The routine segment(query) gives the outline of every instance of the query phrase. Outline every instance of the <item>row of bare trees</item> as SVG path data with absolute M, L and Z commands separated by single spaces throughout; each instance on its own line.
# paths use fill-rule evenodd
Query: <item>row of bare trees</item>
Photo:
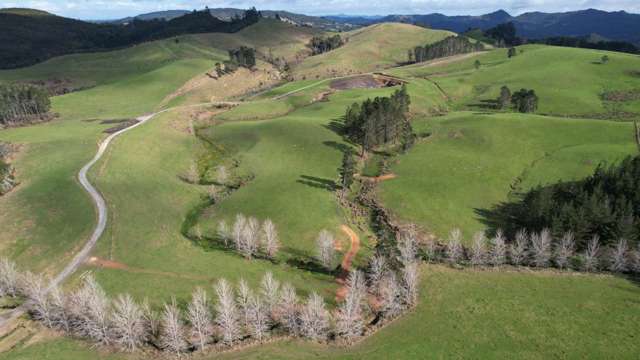
M 621 239 L 611 247 L 602 247 L 597 236 L 592 237 L 584 251 L 577 252 L 573 234 L 568 232 L 558 239 L 553 238 L 550 231 L 546 229 L 538 233 L 529 234 L 524 230 L 519 231 L 511 243 L 507 240 L 501 231 L 497 231 L 496 235 L 488 240 L 482 232 L 476 233 L 473 237 L 471 246 L 464 248 L 462 238 L 462 232 L 458 229 L 454 229 L 450 234 L 445 244 L 439 245 L 432 241 L 427 242 L 424 251 L 428 261 L 443 261 L 453 264 L 479 266 L 500 266 L 508 264 L 519 266 L 531 266 L 540 268 L 551 267 L 562 269 L 571 269 L 591 272 L 606 270 L 619 273 L 630 272 L 640 272 L 640 243 L 636 249 L 631 248 L 627 240 Z
M 227 247 L 231 247 L 248 259 L 251 259 L 261 255 L 270 259 L 275 259 L 280 248 L 280 242 L 277 230 L 274 223 L 269 218 L 261 223 L 254 217 L 246 217 L 242 214 L 237 214 L 233 226 L 230 228 L 224 220 L 219 221 L 217 229 L 217 236 L 223 243 Z
M 18 271 L 14 263 L 6 259 L 0 260 L 0 296 L 24 298 L 32 317 L 47 327 L 57 329 L 75 337 L 87 339 L 99 345 L 114 346 L 124 351 L 130 351 L 149 346 L 174 354 L 200 351 L 209 348 L 219 349 L 232 347 L 250 341 L 260 342 L 277 335 L 289 335 L 322 342 L 331 341 L 350 343 L 365 335 L 368 330 L 398 316 L 405 310 L 415 305 L 418 298 L 418 270 L 417 247 L 414 239 L 404 239 L 399 243 L 397 259 L 388 259 L 381 256 L 374 257 L 367 272 L 355 270 L 348 275 L 344 298 L 333 312 L 328 309 L 323 298 L 315 292 L 303 299 L 299 298 L 294 287 L 287 283 L 282 284 L 269 272 L 264 275 L 257 290 L 252 289 L 244 279 L 235 286 L 221 278 L 212 289 L 217 301 L 213 302 L 204 288 L 196 288 L 188 304 L 179 306 L 174 298 L 163 306 L 160 312 L 152 310 L 147 299 L 138 304 L 129 294 L 119 295 L 114 299 L 110 299 L 91 274 L 84 274 L 80 287 L 66 293 L 56 287 L 48 288 L 49 280 L 40 275 Z

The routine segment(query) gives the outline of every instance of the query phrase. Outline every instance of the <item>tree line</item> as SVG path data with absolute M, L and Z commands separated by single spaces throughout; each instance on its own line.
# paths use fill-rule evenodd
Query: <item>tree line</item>
M 578 249 L 585 249 L 593 237 L 598 236 L 603 245 L 609 245 L 621 238 L 627 239 L 632 244 L 640 242 L 640 167 L 640 157 L 627 157 L 620 164 L 608 166 L 599 165 L 592 175 L 582 180 L 558 183 L 546 186 L 539 186 L 519 195 L 519 200 L 499 204 L 490 209 L 481 211 L 484 220 L 494 232 L 498 228 L 503 229 L 507 235 L 512 236 L 523 228 L 529 231 L 540 231 L 548 228 L 555 237 L 569 231 L 574 235 Z
M 328 37 L 323 37 L 315 36 L 310 40 L 309 46 L 312 51 L 312 55 L 318 55 L 327 52 L 331 51 L 342 46 L 345 42 L 339 34 Z
M 468 53 L 484 50 L 484 46 L 480 41 L 472 42 L 466 36 L 450 36 L 440 41 L 427 45 L 423 47 L 419 46 L 414 48 L 412 53 L 409 49 L 409 62 L 413 62 L 417 63 L 431 60 L 439 58 Z
M 404 84 L 401 89 L 397 90 L 389 97 L 377 97 L 373 100 L 367 99 L 362 104 L 356 103 L 347 108 L 344 118 L 344 124 L 343 129 L 344 133 L 349 140 L 360 145 L 362 149 L 362 154 L 372 150 L 376 147 L 391 144 L 401 144 L 403 149 L 407 150 L 411 147 L 415 139 L 412 127 L 407 117 L 410 103 L 410 97 Z
M 251 8 L 241 17 L 235 17 L 228 21 L 224 21 L 212 16 L 208 9 L 194 12 L 169 20 L 160 19 L 150 20 L 135 19 L 125 25 L 115 24 L 99 24 L 53 16 L 25 16 L 9 13 L 0 13 L 0 68 L 15 68 L 31 65 L 53 57 L 77 52 L 98 51 L 125 47 L 148 41 L 163 39 L 179 35 L 216 32 L 233 33 L 259 21 L 262 16 L 255 8 Z
M 345 297 L 332 312 L 321 296 L 314 292 L 302 300 L 292 285 L 276 280 L 270 272 L 265 273 L 258 290 L 251 289 L 243 279 L 235 286 L 221 278 L 212 289 L 217 300 L 213 302 L 204 288 L 196 288 L 184 310 L 178 306 L 175 298 L 163 305 L 159 312 L 153 309 L 146 299 L 140 304 L 127 294 L 121 294 L 114 299 L 110 298 L 90 274 L 84 275 L 78 288 L 65 291 L 55 286 L 49 289 L 48 280 L 44 276 L 28 272 L 20 272 L 12 261 L 0 259 L 0 297 L 23 298 L 33 319 L 48 327 L 56 329 L 74 337 L 86 339 L 103 346 L 114 346 L 124 351 L 131 351 L 151 347 L 177 355 L 192 352 L 230 348 L 250 342 L 260 342 L 274 336 L 285 335 L 321 342 L 335 342 L 349 344 L 364 336 L 375 328 L 397 317 L 418 303 L 419 280 L 416 240 L 407 238 L 399 243 L 397 259 L 392 260 L 379 256 L 374 257 L 366 271 L 352 270 L 347 277 Z M 401 264 L 397 267 L 391 266 L 396 262 Z
M 28 84 L 0 84 L 0 126 L 18 125 L 31 122 L 39 119 L 49 112 L 51 105 L 48 92 L 43 88 Z
M 602 271 L 610 271 L 616 273 L 640 273 L 640 244 L 635 246 L 624 238 L 619 239 L 606 245 L 598 235 L 593 235 L 583 246 L 573 231 L 568 231 L 557 236 L 552 236 L 552 230 L 546 228 L 538 232 L 528 232 L 523 229 L 518 230 L 513 237 L 507 237 L 501 230 L 497 230 L 492 238 L 488 239 L 482 231 L 473 235 L 471 246 L 467 247 L 463 246 L 462 232 L 458 229 L 452 230 L 444 244 L 438 244 L 433 241 L 428 241 L 423 249 L 426 260 L 433 262 L 443 262 L 458 266 L 462 265 L 479 266 L 500 266 L 509 265 L 541 268 L 554 267 L 560 269 L 570 269 L 589 272 Z

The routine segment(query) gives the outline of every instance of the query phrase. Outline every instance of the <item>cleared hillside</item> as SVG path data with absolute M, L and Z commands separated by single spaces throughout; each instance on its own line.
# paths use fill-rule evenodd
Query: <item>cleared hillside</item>
M 408 61 L 407 51 L 419 45 L 423 46 L 443 39 L 454 34 L 448 31 L 432 30 L 407 24 L 393 23 L 383 23 L 341 34 L 347 40 L 346 44 L 335 50 L 305 59 L 303 62 L 294 67 L 293 74 L 296 79 L 309 78 L 320 78 L 379 70 L 391 67 Z
M 263 56 L 283 57 L 290 61 L 294 60 L 298 53 L 301 57 L 308 52 L 306 46 L 312 37 L 320 33 L 319 30 L 307 27 L 302 27 L 296 26 L 272 19 L 261 19 L 259 22 L 232 34 L 214 33 L 195 35 L 191 36 L 203 45 L 226 50 L 236 48 L 240 46 L 246 46 L 255 48 Z
M 535 90 L 540 99 L 537 113 L 553 115 L 589 117 L 616 120 L 631 120 L 640 116 L 640 99 L 632 93 L 640 88 L 640 78 L 637 73 L 640 66 L 640 58 L 635 55 L 595 50 L 538 45 L 525 45 L 517 48 L 519 54 L 508 60 L 506 49 L 497 49 L 462 61 L 430 65 L 425 63 L 392 70 L 395 75 L 427 78 L 439 84 L 450 99 L 454 109 L 471 110 L 490 110 L 491 102 L 497 98 L 503 85 L 508 86 L 513 92 L 523 88 Z M 603 101 L 603 94 L 616 92 L 630 95 L 617 99 L 620 101 Z M 473 65 L 476 60 L 482 64 L 477 71 Z M 606 55 L 610 60 L 606 63 L 601 63 L 601 58 Z

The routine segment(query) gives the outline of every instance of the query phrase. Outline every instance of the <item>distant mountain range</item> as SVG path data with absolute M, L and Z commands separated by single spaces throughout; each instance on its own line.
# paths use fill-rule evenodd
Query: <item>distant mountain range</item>
M 334 31 L 349 30 L 359 26 L 358 24 L 354 24 L 344 21 L 339 21 L 326 17 L 318 17 L 292 13 L 287 11 L 265 10 L 261 10 L 263 17 L 270 18 L 276 18 L 278 15 L 283 21 L 302 26 L 308 26 L 321 29 Z M 167 11 L 153 12 L 111 21 L 99 21 L 101 22 L 121 24 L 129 23 L 135 19 L 142 20 L 151 20 L 158 19 L 171 20 L 175 18 L 183 16 L 191 12 L 186 10 L 169 10 Z M 231 8 L 216 8 L 214 9 L 209 9 L 210 13 L 215 17 L 225 21 L 229 20 L 235 16 L 240 16 L 244 13 L 245 9 Z
M 624 11 L 610 12 L 592 9 L 560 13 L 549 13 L 535 12 L 525 13 L 515 17 L 503 10 L 479 16 L 449 16 L 441 14 L 413 15 L 391 15 L 373 19 L 365 17 L 328 17 L 333 21 L 359 25 L 366 25 L 383 22 L 400 22 L 425 25 L 435 29 L 443 29 L 460 33 L 472 28 L 488 29 L 502 23 L 511 22 L 515 24 L 519 36 L 527 38 L 542 38 L 554 36 L 569 36 L 582 37 L 595 35 L 603 39 L 632 42 L 640 45 L 640 15 L 628 13 Z

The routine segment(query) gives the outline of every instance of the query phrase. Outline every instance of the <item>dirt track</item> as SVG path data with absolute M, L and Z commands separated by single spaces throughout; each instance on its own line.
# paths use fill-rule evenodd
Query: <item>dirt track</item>
M 349 237 L 351 245 L 349 251 L 345 255 L 341 264 L 341 271 L 336 280 L 341 286 L 336 292 L 336 301 L 340 301 L 345 298 L 347 293 L 346 280 L 349 274 L 353 260 L 359 250 L 360 246 L 360 239 L 358 235 L 350 228 L 346 225 L 342 225 L 341 230 Z

